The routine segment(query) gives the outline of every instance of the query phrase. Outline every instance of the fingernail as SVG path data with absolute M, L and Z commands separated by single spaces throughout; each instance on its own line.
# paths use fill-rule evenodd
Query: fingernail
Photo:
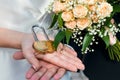
M 85 69 L 85 67 L 82 63 L 81 66 L 80 64 L 78 69 L 83 70 Z
M 84 64 L 83 66 L 82 64 L 82 70 L 86 69 L 85 68 Z
M 28 79 L 32 76 L 31 75 L 29 72 L 26 76 L 27 80 Z
M 35 71 L 37 71 L 37 69 L 33 64 L 32 66 Z

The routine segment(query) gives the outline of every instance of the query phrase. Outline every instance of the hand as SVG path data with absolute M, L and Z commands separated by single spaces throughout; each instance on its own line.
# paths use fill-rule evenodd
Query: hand
M 26 75 L 26 79 L 29 80 L 51 80 L 49 79 L 54 78 L 54 80 L 58 80 L 65 74 L 66 70 L 57 66 L 42 60 L 39 60 L 39 64 L 41 67 L 37 70 L 39 71 L 34 70 L 32 66 L 27 72 Z M 21 52 L 16 52 L 14 55 L 14 59 L 15 59 L 19 60 L 24 59 L 23 53 Z
M 37 72 L 31 67 L 28 71 L 26 75 L 26 78 L 30 80 L 49 80 L 53 78 L 55 79 L 53 80 L 60 80 L 58 79 L 63 78 L 61 77 L 65 74 L 66 70 L 62 68 L 58 67 L 54 65 L 44 61 L 40 61 L 40 65 L 42 66 Z
M 38 70 L 40 68 L 39 61 L 37 58 L 44 60 L 56 65 L 64 68 L 71 71 L 77 71 L 77 69 L 82 69 L 83 71 L 84 67 L 84 66 L 80 60 L 75 56 L 72 55 L 77 53 L 73 50 L 65 46 L 64 47 L 61 43 L 58 47 L 58 50 L 54 52 L 51 54 L 37 54 L 39 55 L 35 56 L 36 53 L 32 46 L 33 46 L 34 40 L 32 36 L 31 35 L 27 35 L 22 41 L 21 45 L 24 57 L 31 63 L 34 69 Z M 41 41 L 41 39 L 45 40 L 44 37 L 45 36 L 39 35 L 38 36 Z

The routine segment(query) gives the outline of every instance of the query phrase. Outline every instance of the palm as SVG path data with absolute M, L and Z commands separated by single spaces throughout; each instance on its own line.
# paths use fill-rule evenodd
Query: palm
M 33 45 L 34 41 L 32 37 L 32 40 L 31 37 L 27 36 L 24 40 L 22 44 L 22 49 L 24 57 L 29 61 L 29 62 L 34 64 L 34 66 L 37 66 L 37 70 L 40 66 L 38 65 L 39 63 L 38 59 L 41 59 L 51 63 L 60 67 L 62 67 L 68 70 L 73 71 L 77 71 L 77 69 L 84 69 L 84 66 L 80 60 L 76 57 L 76 53 L 75 51 L 71 49 L 66 46 L 64 46 L 61 44 L 59 45 L 57 51 L 52 52 L 54 53 L 48 54 L 40 54 L 34 51 L 36 50 L 33 49 Z M 41 37 L 39 38 L 44 40 L 44 37 L 40 36 Z

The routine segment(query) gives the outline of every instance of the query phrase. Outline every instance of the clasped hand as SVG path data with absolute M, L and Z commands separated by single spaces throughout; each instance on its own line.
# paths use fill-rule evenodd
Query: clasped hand
M 26 78 L 30 80 L 48 80 L 52 78 L 52 77 L 56 80 L 60 79 L 64 74 L 66 70 L 75 71 L 77 71 L 79 69 L 83 70 L 84 68 L 84 66 L 80 59 L 77 58 L 77 56 L 76 52 L 72 49 L 68 47 L 63 45 L 64 44 L 59 44 L 58 49 L 57 47 L 57 51 L 52 52 L 54 53 L 48 54 L 40 54 L 36 53 L 36 52 L 33 47 L 34 40 L 32 36 L 32 35 L 29 34 L 25 36 L 21 43 L 21 45 L 22 51 L 19 51 L 14 54 L 14 58 L 18 60 L 22 59 L 24 58 L 28 60 L 28 61 L 32 66 L 28 71 L 26 75 Z M 39 36 L 38 34 L 40 40 L 44 40 L 44 36 L 39 34 Z

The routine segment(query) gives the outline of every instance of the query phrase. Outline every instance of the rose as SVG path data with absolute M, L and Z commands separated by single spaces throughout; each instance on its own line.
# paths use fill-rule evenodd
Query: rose
M 91 26 L 91 22 L 92 23 L 90 19 L 88 18 L 80 18 L 82 19 L 78 19 L 77 22 L 77 27 L 81 30 L 83 30 L 88 27 Z
M 53 4 L 53 12 L 57 13 L 65 10 L 66 9 L 65 4 L 66 3 L 62 3 L 59 1 L 55 1 Z
M 97 14 L 93 14 L 92 13 L 91 18 L 93 22 L 93 23 L 97 23 L 99 19 L 97 16 Z
M 83 18 L 87 15 L 88 11 L 88 9 L 83 5 L 78 5 L 74 7 L 73 10 L 74 17 L 79 18 Z
M 98 1 L 96 0 L 84 0 L 84 3 L 90 5 L 92 5 L 96 3 Z
M 77 21 L 71 21 L 69 22 L 65 22 L 65 26 L 70 29 L 74 29 L 75 28 L 77 23 L 75 22 Z
M 109 17 L 111 13 L 113 10 L 113 8 L 109 3 L 105 2 L 101 2 L 99 6 L 98 4 L 97 13 L 100 18 L 102 18 Z
M 97 0 L 97 2 L 105 2 L 107 0 Z
M 63 12 L 61 16 L 64 21 L 68 22 L 74 20 L 74 17 L 72 11 L 67 11 Z
M 93 5 L 88 5 L 88 9 L 91 11 L 95 12 L 97 8 L 97 5 L 95 4 Z

